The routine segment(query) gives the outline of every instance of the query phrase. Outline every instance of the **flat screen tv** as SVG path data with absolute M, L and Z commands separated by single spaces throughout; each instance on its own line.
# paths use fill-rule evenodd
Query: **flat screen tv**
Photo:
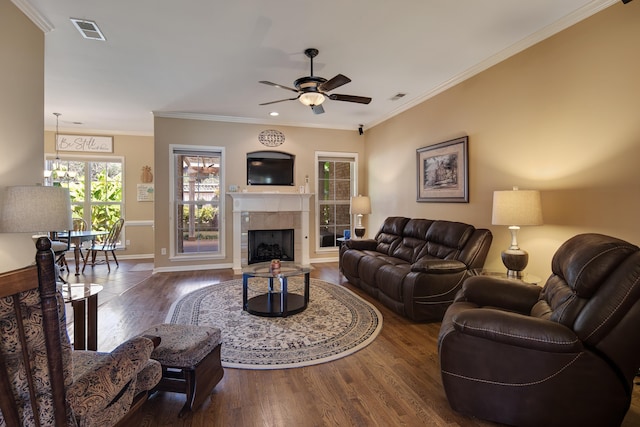
M 294 166 L 295 156 L 287 153 L 272 151 L 261 151 L 247 154 L 247 185 L 294 186 Z

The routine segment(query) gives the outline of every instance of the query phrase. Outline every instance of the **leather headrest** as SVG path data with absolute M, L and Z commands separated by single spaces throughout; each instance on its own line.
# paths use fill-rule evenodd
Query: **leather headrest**
M 392 234 L 397 236 L 402 235 L 402 231 L 409 220 L 409 218 L 403 217 L 389 217 L 385 219 L 385 220 L 379 232 L 383 233 Z
M 552 262 L 552 269 L 553 273 L 563 278 L 568 285 L 574 290 L 579 297 L 588 298 L 592 296 L 606 277 L 624 261 L 631 254 L 638 251 L 638 247 L 622 240 L 612 237 L 599 234 L 588 233 L 575 236 L 564 243 L 555 253 Z
M 403 236 L 408 237 L 413 237 L 419 239 L 425 240 L 428 230 L 434 221 L 433 220 L 419 219 L 410 219 L 406 224 L 402 233 Z
M 466 243 L 469 238 L 473 233 L 475 229 L 473 226 L 458 222 L 436 220 L 428 230 L 426 238 L 429 242 L 441 244 L 450 248 L 461 249 Z

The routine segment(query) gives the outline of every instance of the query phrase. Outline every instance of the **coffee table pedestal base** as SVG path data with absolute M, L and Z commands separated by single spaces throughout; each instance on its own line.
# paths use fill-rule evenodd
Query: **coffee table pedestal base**
M 286 316 L 299 313 L 306 309 L 305 297 L 302 295 L 291 293 L 287 293 L 286 310 L 283 309 L 282 298 L 282 294 L 279 292 L 272 292 L 260 295 L 259 295 L 248 300 L 246 308 L 246 311 L 254 315 L 266 317 L 286 317 Z

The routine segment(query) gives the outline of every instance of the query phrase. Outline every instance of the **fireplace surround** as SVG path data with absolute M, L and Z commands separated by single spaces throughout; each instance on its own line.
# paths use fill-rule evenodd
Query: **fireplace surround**
M 294 259 L 296 263 L 307 266 L 309 262 L 309 202 L 312 194 L 308 193 L 247 192 L 229 192 L 228 194 L 233 200 L 233 269 L 235 274 L 240 274 L 243 267 L 249 266 L 248 241 L 248 230 L 267 230 L 294 229 Z

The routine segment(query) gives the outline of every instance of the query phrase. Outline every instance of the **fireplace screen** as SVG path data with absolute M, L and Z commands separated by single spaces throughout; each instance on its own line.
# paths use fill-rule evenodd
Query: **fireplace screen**
M 248 264 L 271 261 L 273 259 L 279 259 L 283 261 L 294 261 L 294 229 L 282 229 L 280 230 L 250 230 L 248 233 Z

